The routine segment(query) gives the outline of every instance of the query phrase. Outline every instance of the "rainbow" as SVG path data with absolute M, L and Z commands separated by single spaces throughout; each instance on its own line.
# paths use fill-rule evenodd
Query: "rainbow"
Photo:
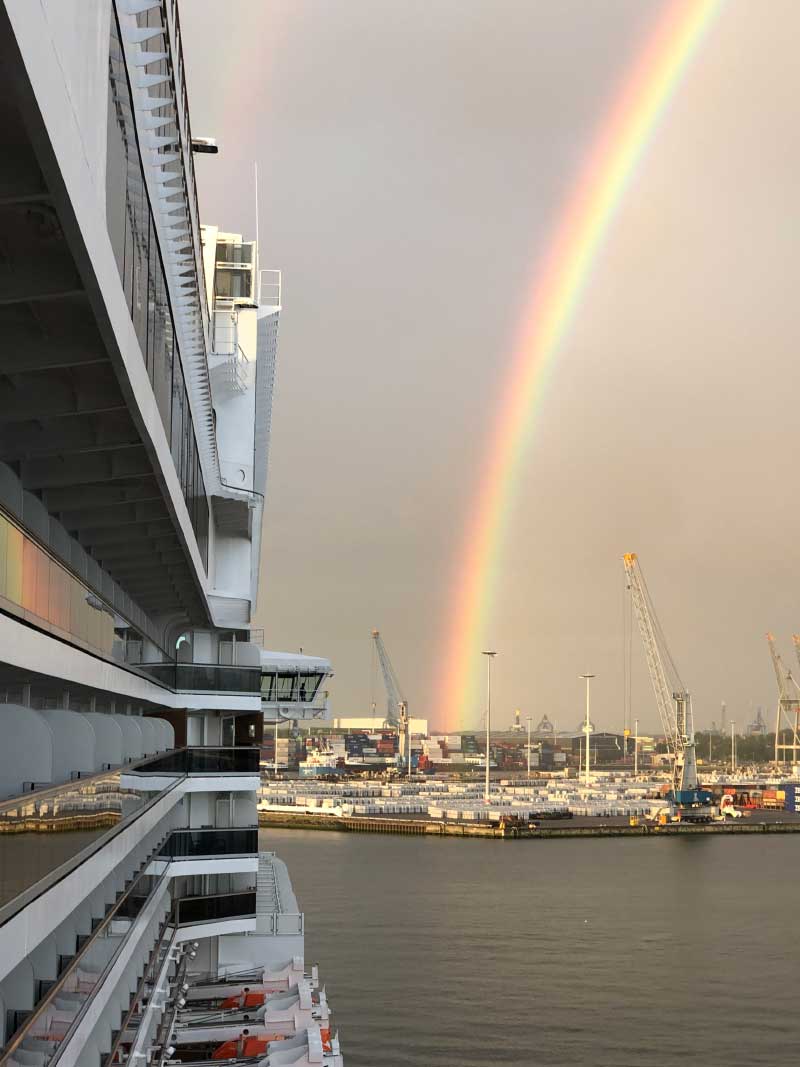
M 723 0 L 671 0 L 657 21 L 596 138 L 539 265 L 507 374 L 501 388 L 496 417 L 457 564 L 455 586 L 448 600 L 444 665 L 438 679 L 431 719 L 449 732 L 464 726 L 467 718 L 477 717 L 474 683 L 481 669 L 480 656 L 489 621 L 503 540 L 525 451 L 545 389 L 548 372 L 573 319 L 593 265 L 638 164 L 706 31 L 722 7 Z

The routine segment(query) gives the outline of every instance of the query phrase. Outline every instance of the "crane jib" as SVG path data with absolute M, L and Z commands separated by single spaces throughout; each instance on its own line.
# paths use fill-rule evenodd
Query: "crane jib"
M 670 751 L 674 758 L 673 781 L 673 796 L 687 795 L 698 790 L 691 697 L 683 685 L 668 647 L 645 582 L 636 554 L 630 553 L 623 557 L 628 589 L 631 597 L 644 647 L 645 655 L 664 734 Z

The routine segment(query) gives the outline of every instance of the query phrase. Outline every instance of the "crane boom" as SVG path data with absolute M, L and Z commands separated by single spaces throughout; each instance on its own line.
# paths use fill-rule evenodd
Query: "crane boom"
M 400 760 L 407 765 L 409 777 L 411 773 L 410 723 L 408 716 L 408 704 L 403 694 L 397 675 L 379 630 L 372 630 L 372 636 L 377 656 L 380 664 L 387 696 L 387 713 L 385 721 L 387 725 L 398 730 Z
M 777 650 L 775 643 L 775 639 L 773 633 L 767 633 L 766 637 L 777 682 L 780 700 L 787 700 L 786 677 L 786 673 L 780 654 Z
M 372 635 L 385 686 L 387 698 L 387 713 L 386 722 L 395 727 L 398 722 L 398 709 L 400 704 L 405 702 L 401 687 L 384 642 L 378 630 L 373 630 Z
M 677 793 L 698 789 L 691 700 L 679 676 L 656 615 L 636 553 L 627 553 L 623 558 L 626 576 L 644 647 L 647 663 L 659 713 L 668 746 L 675 758 L 673 774 L 673 790 Z M 670 686 L 668 668 L 673 682 Z
M 628 553 L 623 558 L 628 584 L 644 646 L 646 659 L 663 728 L 672 752 L 677 751 L 677 734 L 673 711 L 672 690 L 668 683 L 665 669 L 656 635 L 653 614 L 650 609 L 649 601 L 636 554 Z
M 774 635 L 767 633 L 767 640 L 778 687 L 779 699 L 776 714 L 775 739 L 775 763 L 790 761 L 796 764 L 800 758 L 800 686 L 789 669 L 787 670 L 776 647 Z M 792 637 L 800 660 L 800 645 L 797 634 Z
M 800 634 L 793 634 L 792 638 L 799 665 L 800 663 Z

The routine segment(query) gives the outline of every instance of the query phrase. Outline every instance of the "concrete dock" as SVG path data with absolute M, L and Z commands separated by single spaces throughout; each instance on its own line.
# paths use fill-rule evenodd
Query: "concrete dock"
M 620 821 L 598 819 L 596 823 L 585 820 L 561 820 L 557 823 L 540 823 L 534 828 L 493 826 L 486 823 L 460 823 L 443 820 L 403 819 L 388 817 L 345 817 L 330 815 L 268 811 L 259 813 L 259 826 L 263 828 L 347 832 L 535 840 L 557 838 L 630 836 L 635 837 L 711 834 L 800 833 L 800 820 L 769 818 L 746 818 L 728 822 L 702 824 L 674 823 L 665 825 L 645 823 L 633 826 Z

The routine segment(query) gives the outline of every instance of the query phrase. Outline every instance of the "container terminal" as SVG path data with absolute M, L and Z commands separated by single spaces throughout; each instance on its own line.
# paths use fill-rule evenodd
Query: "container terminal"
M 261 825 L 316 828 L 347 828 L 348 822 L 358 829 L 368 819 L 376 830 L 384 820 L 388 832 L 397 832 L 396 822 L 429 823 L 431 832 L 476 832 L 486 827 L 518 832 L 512 836 L 536 836 L 527 831 L 548 831 L 538 836 L 590 835 L 594 831 L 605 834 L 610 828 L 646 831 L 650 828 L 724 827 L 731 831 L 752 832 L 759 827 L 800 831 L 800 781 L 775 783 L 769 779 L 717 777 L 703 783 L 703 790 L 711 796 L 694 817 L 670 798 L 670 788 L 663 778 L 634 778 L 624 773 L 593 774 L 589 787 L 579 780 L 562 777 L 534 780 L 503 779 L 492 782 L 488 804 L 485 799 L 483 783 L 455 780 L 450 776 L 433 776 L 421 781 L 272 781 L 262 783 L 258 808 Z
M 260 820 L 266 825 L 320 825 L 331 820 L 391 820 L 428 821 L 429 829 L 487 826 L 533 833 L 557 820 L 583 820 L 580 830 L 625 826 L 632 829 L 724 826 L 749 832 L 757 826 L 791 830 L 798 822 L 800 687 L 784 665 L 772 634 L 766 635 L 779 693 L 775 734 L 770 738 L 760 709 L 739 746 L 738 759 L 760 757 L 763 765 L 737 772 L 737 738 L 732 721 L 729 773 L 720 764 L 720 731 L 695 734 L 691 696 L 681 678 L 659 621 L 636 553 L 626 553 L 623 562 L 630 614 L 637 619 L 662 729 L 659 737 L 644 737 L 626 728 L 620 735 L 596 732 L 590 716 L 590 673 L 583 674 L 586 694 L 585 717 L 573 734 L 560 735 L 545 714 L 533 732 L 531 716 L 523 727 L 518 709 L 509 732 L 499 736 L 491 731 L 491 708 L 487 703 L 484 734 L 430 735 L 409 717 L 408 704 L 380 631 L 372 631 L 375 670 L 379 664 L 387 696 L 386 716 L 376 733 L 376 701 L 372 701 L 373 718 L 364 723 L 340 721 L 336 731 L 303 739 L 297 730 L 280 741 L 276 730 L 273 748 L 262 750 L 262 785 L 258 802 Z M 525 779 L 498 778 L 498 772 L 524 768 Z M 489 683 L 494 652 L 485 652 Z M 278 780 L 292 770 L 302 781 Z M 794 635 L 794 646 L 800 662 L 800 636 Z M 383 776 L 383 782 L 351 780 Z M 775 758 L 766 766 L 768 747 Z

